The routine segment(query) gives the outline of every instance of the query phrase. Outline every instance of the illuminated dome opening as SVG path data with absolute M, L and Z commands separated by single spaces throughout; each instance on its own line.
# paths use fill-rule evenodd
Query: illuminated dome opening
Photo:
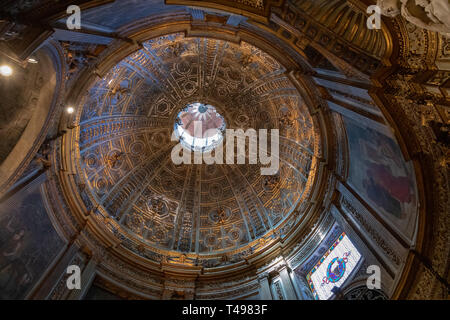
M 174 129 L 177 137 L 183 146 L 188 149 L 195 152 L 207 152 L 211 151 L 221 144 L 222 142 L 226 126 L 223 116 L 217 112 L 216 108 L 212 105 L 196 102 L 190 104 L 185 108 L 179 112 L 175 121 Z

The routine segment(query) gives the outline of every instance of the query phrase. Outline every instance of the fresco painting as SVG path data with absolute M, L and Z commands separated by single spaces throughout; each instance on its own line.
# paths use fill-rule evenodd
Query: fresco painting
M 60 252 L 64 244 L 55 230 L 47 214 L 40 190 L 40 183 L 21 190 L 6 201 L 0 204 L 0 299 L 24 299 Z
M 372 128 L 362 126 L 350 119 L 344 117 L 348 140 L 350 164 L 348 181 L 350 186 L 374 209 L 397 227 L 406 237 L 411 238 L 414 231 L 414 220 L 416 216 L 417 202 L 414 171 L 411 163 L 406 163 L 399 147 L 393 138 Z

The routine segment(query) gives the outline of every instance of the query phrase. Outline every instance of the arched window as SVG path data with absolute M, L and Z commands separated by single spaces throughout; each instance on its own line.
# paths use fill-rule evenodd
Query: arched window
M 362 258 L 361 255 L 345 233 L 343 232 L 307 275 L 306 278 L 315 298 L 315 299 L 326 300 L 333 296 L 335 288 L 340 288 L 350 276 L 357 267 Z

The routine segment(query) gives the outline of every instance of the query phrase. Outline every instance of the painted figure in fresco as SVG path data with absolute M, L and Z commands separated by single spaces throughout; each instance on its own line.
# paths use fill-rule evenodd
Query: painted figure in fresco
M 14 230 L 12 226 L 13 220 L 12 218 L 8 223 L 5 228 L 9 233 L 9 237 L 0 244 L 0 299 L 16 298 L 21 291 L 23 287 L 31 281 L 31 276 L 21 258 L 21 254 L 24 248 L 24 242 L 25 230 L 23 229 Z
M 10 263 L 0 270 L 0 299 L 16 299 L 20 298 L 21 294 L 26 287 L 32 280 L 32 275 L 28 271 L 21 259 L 13 259 Z
M 365 190 L 369 198 L 376 204 L 387 212 L 392 214 L 398 218 L 403 218 L 404 206 L 413 202 L 413 196 L 412 183 L 409 177 L 406 176 L 406 172 L 398 155 L 393 148 L 388 138 L 381 135 L 375 135 L 372 142 L 362 139 L 359 140 L 360 150 L 364 160 L 365 170 L 366 176 L 362 183 Z
M 40 194 L 39 185 L 35 185 L 34 189 L 29 189 L 14 195 L 0 205 L 0 299 L 24 299 L 32 287 L 43 274 L 63 246 L 63 243 L 54 229 L 48 217 Z
M 402 156 L 392 147 L 391 140 L 383 135 L 373 132 L 363 139 L 359 139 L 359 144 L 360 150 L 365 159 L 367 159 L 375 163 L 379 163 L 391 168 L 395 172 L 403 172 L 404 170 L 403 164 L 402 160 L 400 156 Z
M 14 218 L 11 218 L 6 225 L 5 228 L 7 235 L 6 239 L 2 239 L 0 246 L 0 270 L 3 269 L 4 265 L 13 258 L 17 256 L 20 252 L 23 247 L 23 240 L 25 233 L 25 229 L 20 229 L 16 231 L 13 226 Z
M 373 178 L 369 176 L 367 179 L 363 180 L 363 185 L 368 195 L 370 200 L 372 200 L 375 204 L 384 209 L 398 218 L 402 217 L 401 216 L 401 211 L 402 213 L 400 202 L 394 198 L 381 186 L 375 182 Z

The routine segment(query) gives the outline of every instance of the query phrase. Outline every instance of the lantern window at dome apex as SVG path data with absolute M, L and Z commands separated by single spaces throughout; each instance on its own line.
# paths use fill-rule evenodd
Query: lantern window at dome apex
M 223 116 L 217 112 L 216 108 L 212 105 L 196 102 L 190 104 L 178 113 L 174 126 L 174 129 L 176 136 L 184 147 L 195 152 L 210 152 L 222 143 L 226 126 Z

